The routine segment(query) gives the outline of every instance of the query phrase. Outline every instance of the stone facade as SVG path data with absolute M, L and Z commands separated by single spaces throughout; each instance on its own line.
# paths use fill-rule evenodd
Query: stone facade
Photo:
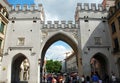
M 120 0 L 116 0 L 115 2 L 115 6 L 111 7 L 110 7 L 109 11 L 108 20 L 110 32 L 112 40 L 112 46 L 113 50 L 112 53 L 114 57 L 115 61 L 115 65 L 117 69 L 116 72 L 116 73 L 120 78 Z
M 67 56 L 65 60 L 66 66 L 66 71 L 67 73 L 78 72 L 77 63 L 76 59 L 76 55 L 74 55 L 73 51 L 68 57 Z
M 5 40 L 5 37 L 7 25 L 9 21 L 8 18 L 8 12 L 5 4 L 0 4 L 0 71 L 4 70 L 3 69 L 1 66 L 1 64 L 3 56 L 3 52 Z M 0 76 L 1 78 L 1 74 Z M 1 2 L 1 1 L 0 0 L 0 2 Z
M 111 60 L 112 62 L 111 50 L 112 52 L 111 45 L 112 47 L 110 34 L 109 32 L 107 20 L 108 11 L 107 7 L 105 10 L 99 3 L 97 10 L 96 4 L 91 4 L 91 7 L 89 7 L 89 4 L 84 4 L 82 7 L 82 3 L 78 3 L 76 8 L 75 17 L 75 24 L 71 21 L 65 22 L 67 21 L 54 21 L 54 23 L 53 24 L 51 20 L 46 23 L 44 22 L 45 20 L 44 12 L 43 8 L 41 4 L 40 4 L 37 9 L 34 4 L 29 7 L 25 4 L 22 9 L 20 5 L 16 5 L 16 7 L 12 6 L 10 10 L 9 11 L 9 21 L 6 33 L 6 37 L 4 49 L 3 53 L 3 57 L 1 66 L 3 70 L 0 73 L 0 81 L 2 81 L 6 83 L 15 82 L 21 81 L 19 76 L 19 72 L 21 72 L 20 66 L 22 62 L 26 59 L 28 60 L 29 64 L 29 77 L 26 81 L 29 83 L 37 83 L 42 82 L 42 75 L 43 71 L 44 61 L 45 54 L 50 45 L 57 41 L 61 40 L 69 44 L 72 48 L 76 56 L 77 65 L 78 67 L 78 71 L 79 75 L 90 75 L 92 71 L 98 71 L 101 77 L 106 73 L 104 72 L 110 73 L 110 71 L 113 71 L 114 65 L 114 59 L 112 63 Z M 93 62 L 95 64 L 92 64 L 92 59 L 95 59 L 97 63 Z
M 83 71 L 83 72 L 86 76 L 87 74 L 90 75 L 92 64 L 90 64 L 92 58 L 96 58 L 97 59 L 97 56 L 98 57 L 105 60 L 103 61 L 107 63 L 101 64 L 102 65 L 109 68 L 105 69 L 110 75 L 110 70 L 111 72 L 112 68 L 115 68 L 112 62 L 111 63 L 112 58 L 111 53 L 111 43 L 110 39 L 111 40 L 109 31 L 108 27 L 107 18 L 108 12 L 108 8 L 105 9 L 101 6 L 103 5 L 98 5 L 98 9 L 97 10 L 96 4 L 91 4 L 91 6 L 90 8 L 88 4 L 84 4 L 84 6 L 83 7 L 81 3 L 78 3 L 77 6 L 75 15 L 76 21 L 79 25 L 80 29 L 79 33 L 80 32 L 79 36 L 80 38 L 79 44 L 80 44 L 82 62 L 83 66 L 82 64 L 84 70 Z M 99 70 L 97 71 L 101 71 L 103 70 Z M 99 60 L 97 60 L 97 61 L 101 61 Z M 104 65 L 105 64 L 107 65 Z

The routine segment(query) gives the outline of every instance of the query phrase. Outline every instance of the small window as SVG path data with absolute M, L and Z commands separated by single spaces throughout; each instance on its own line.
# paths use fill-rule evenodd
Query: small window
M 25 39 L 26 38 L 18 38 L 18 45 L 24 45 Z
M 102 41 L 101 37 L 94 37 L 95 43 L 95 45 L 101 45 L 102 43 Z
M 2 45 L 2 39 L 0 39 L 0 49 Z
M 112 30 L 112 34 L 114 34 L 116 31 L 115 23 L 113 22 L 111 25 Z
M 117 52 L 119 49 L 119 43 L 118 38 L 115 38 L 114 41 L 114 52 Z
M 118 18 L 119 28 L 120 30 L 120 15 Z
M 0 32 L 3 33 L 4 33 L 4 28 L 5 24 L 2 22 L 1 21 L 0 28 Z

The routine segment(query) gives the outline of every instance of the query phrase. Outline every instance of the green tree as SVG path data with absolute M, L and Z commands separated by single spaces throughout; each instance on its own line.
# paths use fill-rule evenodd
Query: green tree
M 46 67 L 47 72 L 50 73 L 58 73 L 62 70 L 61 69 L 62 66 L 60 61 L 47 60 Z

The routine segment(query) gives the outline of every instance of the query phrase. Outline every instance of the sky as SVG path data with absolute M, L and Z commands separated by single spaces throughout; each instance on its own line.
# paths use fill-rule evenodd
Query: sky
M 70 20 L 74 20 L 75 8 L 76 10 L 77 3 L 98 3 L 96 4 L 101 3 L 102 3 L 102 0 L 8 0 L 9 3 L 14 4 L 37 4 L 42 3 L 45 13 L 46 19 L 45 17 L 46 21 L 49 20 L 53 21 L 56 20 L 68 20 L 66 21 Z
M 37 4 L 42 3 L 44 10 L 46 19 L 45 17 L 46 22 L 47 21 L 53 21 L 60 20 L 58 21 L 65 20 L 67 21 L 70 20 L 74 21 L 74 17 L 75 11 L 77 4 L 78 3 L 95 3 L 97 4 L 102 3 L 102 0 L 9 0 L 7 1 L 11 4 L 34 4 L 39 5 Z M 46 59 L 61 60 L 62 60 L 66 57 L 65 53 L 67 52 L 71 52 L 72 50 L 72 49 L 69 45 L 64 42 L 60 41 L 56 42 L 50 46 L 46 53 Z
M 47 51 L 45 57 L 46 55 L 46 59 L 52 60 L 50 59 L 57 60 L 61 61 L 67 57 L 66 53 L 71 52 L 73 52 L 73 49 L 66 43 L 62 41 L 58 41 L 54 43 L 49 47 L 49 49 Z

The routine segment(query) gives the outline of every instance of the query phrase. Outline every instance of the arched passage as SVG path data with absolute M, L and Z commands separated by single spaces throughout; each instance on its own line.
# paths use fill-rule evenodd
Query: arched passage
M 25 58 L 27 57 L 22 54 L 20 53 L 18 54 L 13 58 L 11 71 L 12 71 L 11 74 L 11 83 L 16 83 L 27 82 L 29 73 L 28 71 L 29 69 L 29 62 L 27 58 Z
M 104 78 L 104 77 L 107 73 L 108 75 L 108 60 L 106 56 L 100 53 L 98 53 L 94 55 L 91 59 L 91 72 L 95 73 L 96 71 L 103 80 Z
M 41 78 L 42 76 L 42 69 L 44 61 L 45 54 L 47 50 L 50 46 L 51 45 L 55 42 L 60 40 L 65 42 L 69 45 L 70 45 L 74 52 L 77 57 L 78 53 L 77 44 L 74 39 L 75 38 L 70 37 L 67 35 L 63 33 L 58 33 L 54 35 L 48 39 L 44 45 L 43 50 L 42 48 L 41 59 L 41 64 L 40 68 Z M 77 59 L 76 58 L 76 60 L 77 60 Z

